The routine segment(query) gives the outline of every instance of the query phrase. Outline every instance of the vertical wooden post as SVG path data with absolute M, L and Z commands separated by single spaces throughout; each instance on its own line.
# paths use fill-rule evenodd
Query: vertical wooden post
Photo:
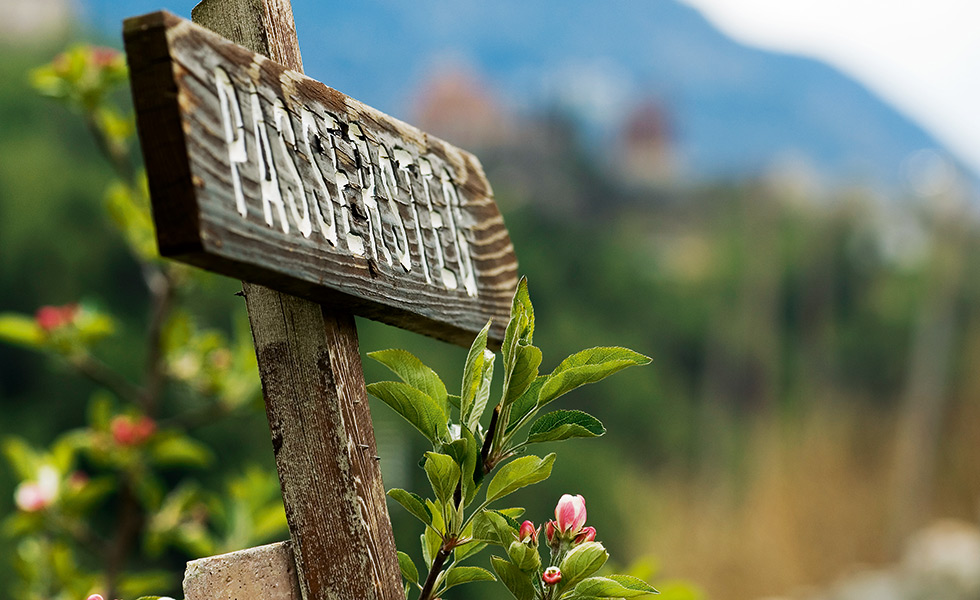
M 390 522 L 388 516 L 358 348 L 353 315 L 246 282 L 244 289 L 254 340 L 301 591 L 304 600 L 394 600 L 404 598 Z M 289 68 L 302 72 L 302 64 L 289 0 L 204 0 L 192 12 L 194 21 Z

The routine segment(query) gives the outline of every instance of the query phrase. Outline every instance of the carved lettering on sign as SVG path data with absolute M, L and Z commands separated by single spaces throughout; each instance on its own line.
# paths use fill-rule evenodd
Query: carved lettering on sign
M 370 318 L 466 346 L 491 318 L 490 344 L 502 341 L 518 277 L 513 246 L 479 160 L 471 154 L 185 20 L 162 12 L 127 20 L 125 35 L 140 139 L 145 158 L 160 252 L 165 256 Z
M 458 189 L 445 166 L 434 172 L 432 159 L 422 156 L 416 160 L 406 148 L 389 148 L 370 138 L 356 121 L 341 127 L 339 117 L 324 110 L 316 112 L 305 106 L 291 111 L 282 98 L 276 98 L 268 111 L 251 81 L 246 90 L 238 89 L 225 69 L 216 67 L 214 74 L 237 212 L 245 219 L 259 215 L 268 227 L 308 238 L 314 233 L 335 248 L 340 244 L 353 256 L 368 256 L 384 266 L 410 272 L 414 261 L 420 265 L 425 283 L 451 290 L 462 288 L 468 296 L 477 297 L 478 292 L 467 235 L 470 226 L 462 209 Z M 250 206 L 243 192 L 243 175 L 247 172 L 255 172 L 261 189 L 261 207 Z M 353 173 L 348 173 L 338 158 L 338 148 L 351 149 Z M 429 264 L 438 265 L 438 277 L 432 275 Z M 408 230 L 413 230 L 416 244 L 410 244 Z M 352 193 L 351 177 L 355 177 L 357 193 Z M 448 256 L 455 257 L 456 269 L 452 270 Z M 423 198 L 415 197 L 415 189 L 423 189 Z M 244 135 L 247 128 L 251 128 L 251 136 Z

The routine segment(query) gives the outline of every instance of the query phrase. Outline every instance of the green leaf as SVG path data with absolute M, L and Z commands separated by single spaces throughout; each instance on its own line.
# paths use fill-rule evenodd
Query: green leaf
M 480 420 L 484 412 L 489 400 L 495 362 L 495 357 L 493 353 L 488 350 L 485 353 L 485 357 L 479 385 L 469 418 L 465 423 L 461 418 L 462 424 L 472 431 L 476 431 L 480 425 Z
M 459 563 L 471 556 L 477 554 L 487 547 L 488 544 L 478 541 L 474 541 L 456 547 L 455 551 L 455 562 Z
M 618 575 L 606 577 L 591 577 L 583 580 L 576 585 L 568 600 L 589 600 L 601 598 L 618 598 L 623 599 L 660 593 L 655 589 L 639 579 L 626 576 Z M 624 581 L 618 581 L 621 577 Z
M 514 597 L 518 600 L 535 600 L 535 591 L 528 575 L 520 570 L 517 566 L 504 559 L 495 556 L 491 556 L 491 564 L 497 575 Z
M 432 452 L 425 452 L 426 459 L 424 468 L 437 499 L 444 504 L 450 503 L 457 486 L 460 482 L 461 468 L 451 456 Z
M 505 363 L 510 364 L 511 352 L 520 342 L 528 346 L 532 342 L 535 323 L 534 311 L 529 296 L 526 277 L 522 277 L 518 284 L 512 303 L 510 318 L 506 329 L 502 347 Z
M 446 409 L 448 392 L 444 384 L 437 374 L 411 353 L 401 349 L 389 349 L 368 353 L 367 356 L 379 362 L 387 367 L 406 383 L 428 395 L 448 414 Z
M 394 488 L 387 492 L 387 495 L 404 507 L 410 513 L 415 516 L 426 525 L 432 525 L 434 516 L 421 497 L 411 492 L 402 489 Z
M 164 435 L 159 436 L 152 444 L 149 449 L 150 456 L 155 464 L 163 466 L 194 466 L 203 467 L 208 465 L 213 457 L 212 452 L 204 444 L 186 436 L 178 435 Z
M 466 583 L 481 581 L 495 581 L 496 579 L 493 574 L 486 570 L 478 567 L 468 566 L 457 566 L 452 568 L 446 573 L 444 582 L 445 584 L 444 590 L 447 590 L 455 586 Z
M 106 390 L 99 390 L 94 393 L 87 407 L 87 419 L 91 428 L 102 431 L 108 431 L 114 413 L 112 396 Z
M 562 576 L 561 585 L 563 589 L 567 589 L 595 573 L 608 560 L 608 553 L 600 542 L 584 542 L 575 547 L 566 554 L 560 565 Z
M 433 560 L 441 548 L 442 542 L 441 536 L 432 528 L 427 528 L 421 536 L 422 549 L 423 557 L 426 563 L 426 568 L 431 568 Z M 438 524 L 439 528 L 442 529 L 442 522 L 440 517 Z
M 547 479 L 550 475 L 555 458 L 555 454 L 551 453 L 543 459 L 535 456 L 522 457 L 512 461 L 501 468 L 489 483 L 487 490 L 487 499 L 488 503 L 503 497 L 519 489 Z
M 547 380 L 547 376 L 538 376 L 530 385 L 520 398 L 511 405 L 510 410 L 510 421 L 507 432 L 508 434 L 516 429 L 524 418 L 537 408 L 538 400 L 541 389 Z
M 615 581 L 627 589 L 633 591 L 638 591 L 645 594 L 659 594 L 659 591 L 641 579 L 628 575 L 613 574 L 607 577 Z
M 475 438 L 466 426 L 461 426 L 461 438 L 444 446 L 443 450 L 452 457 L 462 470 L 463 506 L 468 506 L 475 497 L 480 486 L 473 480 L 480 449 Z
M 25 440 L 15 437 L 11 437 L 3 440 L 3 451 L 9 463 L 19 478 L 23 480 L 32 480 L 37 477 L 37 473 L 42 461 L 40 456 Z
M 6 342 L 34 349 L 41 347 L 45 339 L 43 330 L 39 327 L 34 319 L 27 316 L 15 313 L 0 313 L 0 341 Z
M 591 577 L 581 581 L 575 586 L 574 591 L 575 597 L 590 598 L 628 598 L 645 595 L 652 593 L 658 593 L 655 589 L 649 586 L 644 586 L 650 589 L 636 589 L 625 586 L 611 578 L 601 577 Z
M 487 509 L 480 512 L 473 518 L 473 530 L 472 537 L 476 540 L 501 546 L 507 548 L 511 542 L 516 539 L 518 528 L 513 520 L 496 511 Z
M 543 406 L 558 397 L 582 385 L 597 382 L 612 374 L 630 366 L 650 364 L 650 358 L 625 348 L 613 347 L 598 347 L 581 351 L 566 358 L 549 376 L 541 390 L 538 406 Z
M 505 518 L 507 522 L 515 532 L 520 529 L 520 524 L 517 520 L 520 516 L 524 514 L 525 510 L 519 507 L 512 507 L 514 508 L 498 509 L 492 511 L 498 513 Z
M 418 580 L 419 576 L 418 571 L 411 558 L 405 552 L 398 551 L 397 556 L 400 569 L 403 578 L 409 582 L 418 585 Z
M 477 405 L 488 369 L 492 375 L 493 355 L 486 348 L 489 329 L 492 321 L 488 322 L 476 337 L 469 350 L 464 369 L 460 399 L 460 423 L 472 431 L 476 430 L 487 400 L 483 398 L 483 406 Z
M 507 553 L 511 562 L 523 571 L 528 572 L 537 571 L 541 566 L 541 560 L 537 548 L 526 544 L 518 540 L 513 540 L 507 548 Z
M 420 544 L 424 562 L 427 568 L 431 568 L 434 554 L 439 549 L 433 550 L 429 540 L 429 534 L 431 533 L 431 529 L 427 528 L 420 536 Z
M 166 570 L 151 570 L 140 572 L 130 572 L 120 577 L 118 593 L 119 597 L 139 597 L 151 592 L 167 588 L 173 584 L 173 574 Z
M 564 440 L 574 438 L 598 437 L 605 433 L 605 429 L 600 421 L 594 417 L 584 412 L 575 410 L 560 410 L 545 414 L 539 418 L 532 424 L 527 441 L 533 443 Z
M 532 345 L 518 345 L 515 352 L 515 359 L 513 368 L 507 381 L 507 387 L 504 397 L 504 406 L 515 403 L 524 394 L 537 378 L 540 365 L 542 361 L 542 353 L 540 349 Z
M 387 404 L 416 428 L 435 445 L 449 438 L 446 415 L 436 402 L 430 396 L 406 383 L 387 381 L 374 383 L 367 385 L 367 391 Z

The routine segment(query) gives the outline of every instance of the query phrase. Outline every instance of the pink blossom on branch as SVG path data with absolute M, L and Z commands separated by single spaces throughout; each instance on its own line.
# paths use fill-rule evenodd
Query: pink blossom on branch
M 576 544 L 580 544 L 586 542 L 594 541 L 596 536 L 596 528 L 589 526 L 583 528 L 577 536 L 575 537 L 574 542 Z
M 525 520 L 520 527 L 518 535 L 519 541 L 524 542 L 530 541 L 534 545 L 536 546 L 538 541 L 537 536 L 537 530 L 532 522 L 528 520 Z
M 27 512 L 35 512 L 45 509 L 54 503 L 58 495 L 60 484 L 60 477 L 57 471 L 48 464 L 39 469 L 37 480 L 27 481 L 22 482 L 15 490 L 15 503 L 20 510 Z
M 142 444 L 148 440 L 156 431 L 156 424 L 153 420 L 146 416 L 142 416 L 135 418 L 124 415 L 118 415 L 111 420 L 110 425 L 110 431 L 115 442 L 121 446 L 137 446 Z
M 40 328 L 47 332 L 72 324 L 77 316 L 78 310 L 78 304 L 69 304 L 62 306 L 43 306 L 36 311 L 35 316 L 35 321 Z
M 556 525 L 554 521 L 547 521 L 544 527 L 545 535 L 547 541 L 549 545 L 554 545 L 555 541 Z
M 576 533 L 583 527 L 587 516 L 584 497 L 580 495 L 573 496 L 569 494 L 565 494 L 561 496 L 555 510 L 556 524 L 558 529 L 563 533 Z

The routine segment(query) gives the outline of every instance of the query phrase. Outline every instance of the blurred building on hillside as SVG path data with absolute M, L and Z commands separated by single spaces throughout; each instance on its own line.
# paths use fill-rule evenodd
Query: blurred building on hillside
M 648 99 L 639 103 L 625 117 L 618 140 L 618 171 L 630 184 L 640 187 L 655 187 L 671 182 L 677 175 L 678 164 L 671 129 L 669 116 L 665 108 L 655 100 Z
M 680 177 L 671 116 L 663 104 L 650 98 L 636 103 L 630 99 L 603 103 L 599 98 L 610 94 L 596 93 L 596 98 L 576 104 L 568 99 L 568 89 L 583 89 L 578 81 L 554 83 L 554 95 L 534 112 L 517 112 L 493 92 L 493 88 L 475 68 L 454 64 L 435 69 L 419 88 L 411 109 L 411 120 L 422 129 L 478 155 L 495 190 L 505 203 L 533 202 L 540 209 L 553 214 L 578 215 L 608 211 L 611 204 L 624 202 L 625 196 L 649 198 L 650 192 L 659 192 L 675 184 Z
M 3 8 L 3 18 L 0 18 L 0 43 L 44 42 L 64 34 L 68 28 L 74 13 L 70 0 L 4 0 L 2 4 Z
M 418 91 L 412 112 L 414 121 L 422 130 L 442 138 L 462 148 L 470 150 L 497 147 L 511 143 L 516 129 L 513 117 L 493 94 L 490 88 L 473 69 L 458 63 L 437 68 L 426 80 Z

